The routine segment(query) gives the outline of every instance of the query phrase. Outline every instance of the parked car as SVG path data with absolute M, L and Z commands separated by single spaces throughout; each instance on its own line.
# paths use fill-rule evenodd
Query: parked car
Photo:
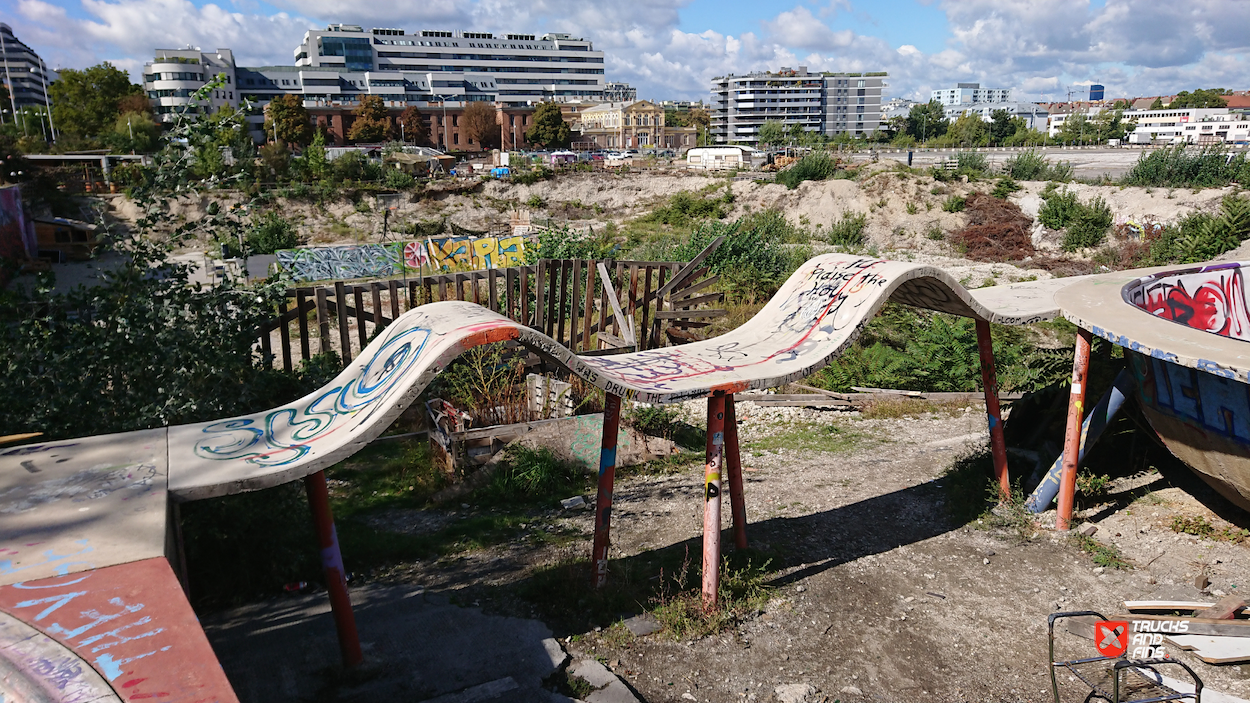
M 606 156 L 606 161 L 623 161 L 631 157 L 627 153 L 617 152 L 609 152 Z
M 606 155 L 600 152 L 590 154 L 590 159 L 593 161 L 603 161 Z

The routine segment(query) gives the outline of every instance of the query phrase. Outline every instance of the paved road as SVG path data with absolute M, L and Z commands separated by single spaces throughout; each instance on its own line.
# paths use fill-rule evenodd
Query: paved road
M 1052 162 L 1067 161 L 1072 164 L 1075 176 L 1091 178 L 1107 174 L 1113 179 L 1123 175 L 1145 153 L 1142 149 L 1119 148 L 1079 148 L 1067 149 L 1056 147 L 1047 147 L 1039 150 Z M 924 167 L 952 157 L 957 150 L 917 150 L 913 155 L 913 166 Z M 998 165 L 1020 152 L 1010 151 L 984 150 L 985 155 L 992 165 Z M 906 151 L 899 153 L 878 153 L 877 157 L 882 160 L 889 159 L 906 163 L 908 155 Z M 869 160 L 871 156 L 864 153 L 856 153 L 852 157 L 855 161 Z

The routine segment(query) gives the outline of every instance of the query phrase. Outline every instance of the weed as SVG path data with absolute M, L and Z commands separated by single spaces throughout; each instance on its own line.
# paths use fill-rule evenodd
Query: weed
M 687 191 L 679 191 L 671 196 L 666 204 L 658 208 L 651 213 L 639 219 L 640 222 L 648 222 L 676 226 L 687 226 L 696 221 L 710 219 L 723 219 L 727 213 L 724 207 L 724 201 L 720 198 L 709 198 Z
M 1250 182 L 1250 163 L 1243 152 L 1232 157 L 1220 144 L 1195 149 L 1182 145 L 1141 154 L 1135 165 L 1121 178 L 1121 183 L 1128 185 L 1166 187 L 1189 187 L 1200 188 L 1225 186 L 1235 181 L 1244 185 Z
M 914 215 L 918 213 L 918 208 L 915 202 L 907 202 L 906 209 L 909 215 Z
M 1003 171 L 1009 178 L 1032 181 L 1036 180 L 1065 181 L 1071 180 L 1073 172 L 1071 162 L 1050 163 L 1041 152 L 1034 150 L 1028 150 L 1007 159 L 1003 165 Z
M 988 161 L 987 157 L 984 153 L 973 151 L 960 151 L 955 154 L 957 165 L 957 173 L 960 175 L 978 176 L 988 170 Z
M 1250 539 L 1250 531 L 1232 526 L 1227 526 L 1222 529 L 1218 529 L 1202 516 L 1188 516 L 1176 515 L 1171 520 L 1169 526 L 1172 531 L 1218 541 L 1226 541 L 1236 544 Z
M 888 200 L 884 197 L 883 197 L 875 203 L 876 207 L 880 209 L 884 209 L 888 204 Z
M 860 433 L 832 422 L 828 424 L 801 423 L 788 426 L 784 430 L 780 428 L 769 436 L 746 444 L 746 449 L 777 452 L 781 450 L 821 452 L 840 452 L 850 450 L 866 437 Z
M 639 405 L 628 412 L 625 417 L 626 424 L 647 435 L 667 438 L 671 438 L 679 413 L 676 409 L 664 406 Z
M 1087 470 L 1081 472 L 1078 476 L 1076 482 L 1077 489 L 1085 496 L 1092 499 L 1096 499 L 1104 496 L 1111 481 L 1111 476 L 1104 474 L 1096 474 Z
M 246 238 L 246 244 L 251 254 L 271 254 L 282 249 L 290 249 L 298 246 L 303 243 L 292 222 L 275 212 L 268 212 L 258 218 L 254 218 L 249 228 Z
M 845 210 L 839 220 L 830 225 L 826 239 L 831 244 L 838 246 L 860 246 L 864 240 L 864 232 L 867 222 L 867 215 L 860 213 L 853 213 Z
M 1010 177 L 1000 178 L 995 187 L 991 192 L 991 196 L 1004 201 L 1011 193 L 1019 191 L 1023 188 Z
M 1014 485 L 1009 496 L 1003 497 L 998 481 L 994 478 L 992 453 L 983 446 L 956 459 L 944 473 L 941 479 L 947 498 L 947 506 L 952 518 L 959 524 L 967 524 L 975 520 L 979 529 L 1003 529 L 1012 533 L 1021 541 L 1031 538 L 1035 528 L 1034 517 L 1024 506 L 1024 498 L 1018 482 Z
M 935 195 L 942 195 L 947 193 L 949 191 L 945 186 L 937 185 L 930 189 L 930 194 Z
M 929 226 L 925 232 L 925 236 L 930 240 L 939 241 L 944 240 L 946 236 L 944 231 L 939 224 L 934 223 Z
M 555 174 L 553 170 L 545 166 L 540 166 L 520 172 L 513 172 L 510 177 L 513 183 L 525 185 L 532 185 L 540 181 L 553 178 Z
M 1081 550 L 1090 555 L 1094 563 L 1102 567 L 1123 570 L 1130 570 L 1134 567 L 1121 553 L 1116 546 L 1102 543 L 1089 536 L 1075 532 L 1070 537 Z
M 1214 214 L 1202 212 L 1191 213 L 1173 225 L 1166 227 L 1156 240 L 1148 243 L 1150 247 L 1150 263 L 1190 263 L 1209 260 L 1238 246 L 1241 242 L 1250 237 L 1250 200 L 1229 194 L 1223 198 L 1219 212 Z
M 816 181 L 828 179 L 838 171 L 837 160 L 824 152 L 815 151 L 804 156 L 790 167 L 778 173 L 775 181 L 784 185 L 789 189 L 794 189 L 803 181 L 812 180 Z
M 530 209 L 538 209 L 543 208 L 546 204 L 545 200 L 538 194 L 533 194 L 527 199 L 526 204 Z
M 946 212 L 952 213 L 961 212 L 966 208 L 966 199 L 960 196 L 952 195 L 947 198 L 943 201 L 942 209 Z
M 902 397 L 904 398 L 885 398 L 868 402 L 861 411 L 861 417 L 868 419 L 893 419 L 916 416 L 928 413 L 938 413 L 953 416 L 966 406 L 966 403 L 936 401 Z
M 486 503 L 512 503 L 518 501 L 544 502 L 583 492 L 589 485 L 586 475 L 577 467 L 556 457 L 553 451 L 546 447 L 532 448 L 521 445 L 510 447 L 505 463 L 493 476 L 490 484 L 478 493 Z
M 1064 238 L 1062 246 L 1065 251 L 1074 251 L 1084 248 L 1095 247 L 1102 243 L 1113 222 L 1113 216 L 1109 206 L 1101 196 L 1097 196 L 1087 204 L 1083 204 L 1074 218 L 1068 225 L 1068 231 Z
M 663 569 L 660 573 L 661 591 L 653 600 L 654 614 L 664 628 L 664 634 L 675 640 L 690 640 L 717 633 L 739 622 L 764 606 L 771 596 L 772 589 L 765 582 L 771 561 L 752 554 L 748 551 L 736 551 L 722 559 L 717 608 L 704 608 L 700 586 L 701 566 L 691 560 L 688 551 L 681 565 L 666 576 Z

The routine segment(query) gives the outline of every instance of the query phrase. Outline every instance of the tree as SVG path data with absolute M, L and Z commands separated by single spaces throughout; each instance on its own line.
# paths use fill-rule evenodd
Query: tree
M 107 61 L 83 70 L 65 69 L 60 72 L 60 78 L 49 86 L 50 97 L 53 107 L 53 117 L 58 130 L 81 137 L 96 137 L 108 130 L 114 125 L 119 115 L 119 103 L 125 96 L 142 95 L 141 87 L 130 83 L 129 76 Z
M 545 148 L 569 146 L 571 131 L 567 123 L 563 119 L 559 105 L 553 102 L 544 102 L 539 105 L 533 115 L 531 126 L 525 131 L 525 138 L 530 143 Z
M 475 142 L 484 150 L 499 146 L 500 140 L 500 130 L 496 120 L 496 111 L 493 105 L 479 101 L 468 103 L 460 117 L 461 129 L 470 143 Z
M 949 127 L 949 122 L 945 117 L 943 106 L 935 100 L 928 103 L 914 105 L 909 112 L 907 119 L 907 133 L 923 142 L 936 137 L 944 135 Z
M 315 180 L 322 180 L 330 173 L 330 163 L 325 148 L 325 136 L 323 130 L 317 130 L 310 145 L 303 152 L 304 167 L 308 175 Z
M 266 109 L 266 117 L 263 128 L 267 140 L 272 140 L 275 135 L 275 123 L 276 125 L 276 136 L 279 141 L 301 145 L 306 145 L 312 140 L 313 130 L 309 116 L 300 96 L 289 94 L 272 99 Z
M 144 95 L 140 94 L 130 94 L 122 97 L 118 103 L 118 110 L 119 114 L 132 113 L 142 113 L 152 115 L 151 101 Z
M 1001 145 L 1017 131 L 1018 123 L 1014 122 L 1010 111 L 1003 109 L 992 110 L 991 116 L 990 131 L 990 140 L 992 144 Z
M 1169 105 L 1169 109 L 1200 108 L 1223 108 L 1227 106 L 1227 102 L 1223 96 L 1231 94 L 1228 90 L 1221 88 L 1212 88 L 1210 89 L 1197 89 L 1191 93 L 1187 91 L 1180 92 Z
M 374 143 L 384 141 L 390 131 L 389 113 L 381 97 L 376 95 L 364 96 L 354 113 L 356 117 L 349 131 L 348 138 L 354 142 Z
M 1055 136 L 1058 141 L 1066 143 L 1083 143 L 1097 139 L 1097 131 L 1086 114 L 1079 111 L 1068 116 Z
M 111 146 L 114 151 L 120 153 L 148 154 L 156 151 L 160 148 L 161 129 L 149 113 L 129 111 L 119 115 L 111 130 L 103 136 L 103 141 Z
M 978 116 L 970 111 L 966 111 L 949 127 L 946 134 L 954 144 L 967 147 L 984 145 L 989 139 L 989 125 Z
M 689 110 L 686 118 L 688 125 L 696 127 L 699 145 L 705 145 L 711 142 L 709 133 L 710 123 L 710 115 L 706 108 L 700 107 L 694 107 Z
M 397 121 L 402 125 L 401 137 L 406 141 L 411 141 L 419 145 L 429 142 L 430 132 L 422 113 L 414 106 L 409 106 L 403 112 Z
M 1154 110 L 1157 109 L 1163 109 L 1164 106 L 1162 102 L 1161 97 L 1156 97 L 1150 105 L 1148 109 Z
M 786 129 L 783 123 L 777 120 L 766 120 L 759 129 L 758 136 L 760 142 L 773 146 L 780 145 L 786 142 Z

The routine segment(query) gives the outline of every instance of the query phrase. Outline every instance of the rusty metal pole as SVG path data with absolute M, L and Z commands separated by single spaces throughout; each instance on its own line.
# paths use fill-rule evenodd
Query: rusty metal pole
M 1089 366 L 1092 334 L 1088 330 L 1078 329 L 1075 347 L 1074 362 L 1064 445 L 1064 456 L 1058 498 L 1058 511 L 1056 529 L 1069 530 L 1074 501 L 1076 477 L 1079 462 L 1081 431 L 1084 412 L 1083 407 Z
M 712 608 L 716 606 L 719 585 L 720 540 L 721 522 L 721 475 L 723 460 L 725 417 L 725 396 L 720 392 L 708 398 L 708 408 L 705 477 L 705 504 L 704 521 L 702 595 L 704 608 Z
M 621 398 L 608 392 L 605 399 L 601 453 L 595 513 L 595 524 L 592 560 L 593 564 L 593 584 L 598 588 L 606 585 L 608 560 L 610 544 L 610 524 L 619 423 Z
M 990 326 L 987 321 L 976 320 L 976 332 L 981 365 L 981 370 L 994 469 L 1000 492 L 1000 501 L 1010 498 L 1010 483 L 1001 413 L 998 396 L 998 389 Z
M 725 446 L 724 453 L 728 476 L 735 549 L 747 549 L 746 527 L 747 521 L 744 499 L 742 470 L 741 466 L 734 396 L 728 393 L 725 400 Z
M 305 477 L 305 486 L 312 513 L 315 531 L 321 552 L 323 569 L 344 666 L 354 667 L 362 663 L 363 657 L 347 587 L 345 573 L 330 506 L 327 485 L 323 470 Z

